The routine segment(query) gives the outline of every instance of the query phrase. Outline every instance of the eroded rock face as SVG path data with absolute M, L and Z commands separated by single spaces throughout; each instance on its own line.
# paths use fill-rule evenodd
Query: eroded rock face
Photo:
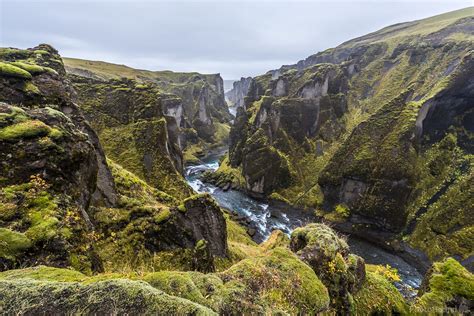
M 435 32 L 417 33 L 434 20 L 430 19 L 392 26 L 384 31 L 369 34 L 312 56 L 294 65 L 284 66 L 252 79 L 245 99 L 245 116 L 241 111 L 231 132 L 229 159 L 234 172 L 240 172 L 247 182 L 247 190 L 280 194 L 292 203 L 324 209 L 324 217 L 336 222 L 348 232 L 364 235 L 369 231 L 376 241 L 394 250 L 406 249 L 407 245 L 400 246 L 400 233 L 407 235 L 410 246 L 421 247 L 431 260 L 439 260 L 451 253 L 464 262 L 472 261 L 468 249 L 473 243 L 465 244 L 462 238 L 472 227 L 473 223 L 457 201 L 466 201 L 466 195 L 458 189 L 470 183 L 472 143 L 474 119 L 472 103 L 473 80 L 472 49 L 469 41 L 454 39 L 451 35 L 457 32 L 469 36 L 474 22 L 467 10 L 458 15 L 444 15 L 446 23 Z M 272 175 L 263 165 L 261 157 L 268 157 L 267 150 L 276 149 L 288 158 L 290 181 L 272 181 L 275 185 L 265 188 L 265 184 Z M 246 161 L 243 154 L 249 140 L 256 134 L 257 130 L 262 130 L 266 138 L 265 150 L 254 151 L 263 155 Z M 441 223 L 440 208 L 448 208 L 441 214 L 456 214 L 449 223 Z M 443 240 L 452 242 L 450 247 L 442 247 Z M 338 214 L 337 207 L 348 210 L 345 214 Z M 405 29 L 411 29 L 416 33 L 405 33 Z M 295 198 L 295 192 L 302 192 L 301 196 Z M 431 238 L 423 238 L 427 233 Z
M 156 87 L 143 85 L 134 80 L 127 79 L 104 81 L 69 75 L 77 91 L 75 97 L 95 131 L 96 130 L 108 156 L 113 160 L 139 176 L 153 186 L 172 195 L 184 197 L 189 195 L 190 191 L 181 176 L 184 164 L 181 150 L 184 140 L 179 126 L 185 124 L 183 117 L 183 108 L 181 99 L 176 96 L 160 92 Z
M 233 83 L 233 89 L 232 89 L 225 94 L 227 98 L 233 106 L 238 107 L 243 107 L 244 105 L 244 99 L 248 92 L 252 79 L 251 77 L 243 78 L 243 76 L 240 80 Z
M 234 126 L 231 131 L 229 156 L 233 167 L 237 167 L 241 163 L 243 175 L 247 183 L 247 190 L 252 193 L 267 194 L 274 190 L 290 186 L 292 179 L 293 169 L 286 155 L 290 154 L 295 145 L 300 146 L 309 138 L 319 138 L 326 141 L 333 140 L 342 134 L 344 125 L 339 120 L 347 110 L 347 99 L 340 93 L 347 88 L 347 78 L 342 70 L 335 66 L 322 65 L 314 68 L 322 76 L 323 84 L 315 91 L 304 90 L 305 85 L 313 87 L 319 85 L 320 79 L 316 77 L 302 86 L 300 80 L 301 75 L 292 73 L 282 75 L 266 84 L 263 80 L 255 80 L 251 85 L 247 101 L 249 105 L 246 111 L 238 111 Z M 305 150 L 312 151 L 312 146 L 305 146 Z M 263 135 L 261 141 L 257 141 L 257 135 Z M 272 74 L 265 74 L 264 79 L 270 78 Z
M 175 117 L 177 126 L 181 129 L 179 138 L 183 149 L 190 145 L 195 145 L 203 141 L 210 143 L 214 142 L 219 132 L 218 125 L 230 123 L 231 117 L 224 96 L 223 80 L 219 74 L 177 73 L 169 71 L 148 71 L 131 69 L 124 66 L 102 63 L 102 71 L 97 71 L 93 61 L 71 60 L 65 58 L 68 74 L 80 96 L 86 103 L 90 104 L 94 101 L 94 97 L 82 92 L 83 86 L 81 82 L 89 80 L 98 84 L 112 85 L 119 89 L 130 89 L 128 93 L 124 90 L 119 99 L 118 93 L 114 98 L 115 102 L 125 104 L 132 102 L 146 106 L 153 102 L 152 98 L 142 97 L 135 101 L 128 99 L 127 95 L 136 94 L 140 91 L 144 96 L 149 91 L 154 90 L 155 97 L 163 99 L 166 94 L 168 101 L 162 103 L 162 111 L 165 115 Z M 126 78 L 134 83 L 133 87 L 124 79 L 122 88 L 117 84 L 120 80 Z M 100 101 L 110 104 L 112 100 L 102 100 Z
M 11 267 L 19 264 L 26 265 L 42 263 L 62 266 L 83 264 L 86 270 L 101 270 L 101 265 L 93 247 L 85 247 L 90 241 L 89 231 L 94 228 L 87 210 L 94 196 L 101 197 L 105 204 L 112 205 L 115 201 L 115 188 L 110 173 L 106 168 L 105 158 L 94 132 L 88 125 L 77 106 L 71 102 L 69 96 L 72 91 L 63 78 L 64 70 L 56 50 L 47 45 L 41 45 L 29 50 L 7 50 L 4 57 L 17 72 L 23 69 L 29 76 L 13 77 L 7 73 L 0 73 L 0 100 L 7 103 L 1 103 L 0 140 L 2 167 L 2 207 L 6 207 L 10 210 L 1 219 L 2 239 L 9 240 L 6 252 L 1 254 L 4 267 Z M 17 245 L 14 240 L 21 241 Z M 99 182 L 100 190 L 96 189 Z
M 289 182 L 291 178 L 291 171 L 286 157 L 276 149 L 269 144 L 269 140 L 265 135 L 263 129 L 258 129 L 248 140 L 243 151 L 243 160 L 242 162 L 243 172 L 246 182 L 247 188 L 250 192 L 262 194 L 267 194 L 277 187 L 285 187 Z

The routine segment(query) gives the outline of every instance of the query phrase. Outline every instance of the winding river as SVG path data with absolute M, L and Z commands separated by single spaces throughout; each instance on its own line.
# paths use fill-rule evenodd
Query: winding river
M 274 229 L 279 229 L 288 234 L 297 227 L 302 226 L 315 220 L 314 216 L 309 212 L 293 209 L 290 211 L 266 204 L 251 197 L 242 192 L 234 190 L 225 191 L 213 185 L 201 181 L 201 176 L 204 171 L 215 171 L 218 167 L 219 159 L 224 153 L 226 149 L 220 149 L 210 154 L 202 159 L 202 163 L 198 165 L 188 166 L 185 171 L 186 179 L 188 183 L 196 192 L 200 193 L 207 192 L 211 194 L 221 207 L 231 210 L 237 213 L 239 217 L 243 219 L 248 223 L 248 227 L 254 232 L 253 239 L 259 243 L 267 239 Z M 396 286 L 405 297 L 412 297 L 416 294 L 416 290 L 420 285 L 422 280 L 422 276 L 416 269 L 401 258 L 367 242 L 360 239 L 349 236 L 348 243 L 352 252 L 364 258 L 366 263 L 388 265 L 398 270 L 401 280 Z

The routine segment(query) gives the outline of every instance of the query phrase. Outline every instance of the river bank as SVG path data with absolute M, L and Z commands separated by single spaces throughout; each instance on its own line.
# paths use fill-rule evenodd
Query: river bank
M 197 193 L 209 192 L 220 206 L 228 210 L 233 219 L 245 226 L 252 239 L 258 243 L 265 241 L 274 229 L 278 229 L 287 234 L 291 233 L 293 229 L 319 220 L 312 212 L 297 208 L 293 208 L 277 203 L 271 203 L 251 197 L 243 192 L 235 190 L 224 190 L 211 184 L 202 182 L 201 176 L 206 171 L 215 171 L 219 166 L 219 159 L 225 152 L 226 148 L 219 148 L 208 153 L 208 155 L 202 158 L 200 164 L 186 167 L 185 176 L 188 183 Z M 410 298 L 416 296 L 416 290 L 421 286 L 422 275 L 416 267 L 406 262 L 403 258 L 361 238 L 349 235 L 347 240 L 352 252 L 362 257 L 369 264 L 389 265 L 398 270 L 401 280 L 396 286 L 404 296 Z

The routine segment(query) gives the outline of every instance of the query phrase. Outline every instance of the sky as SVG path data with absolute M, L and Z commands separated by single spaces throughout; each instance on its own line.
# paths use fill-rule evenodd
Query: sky
M 423 18 L 473 5 L 473 0 L 446 0 L 442 1 L 416 0 L 315 1 L 291 0 L 281 1 L 259 0 L 221 1 L 199 0 L 176 0 L 172 1 L 134 0 L 0 0 L 0 47 L 32 48 L 40 43 L 48 43 L 57 48 L 62 56 L 105 61 L 126 65 L 136 68 L 153 70 L 194 71 L 205 73 L 219 73 L 227 80 L 238 79 L 243 76 L 255 76 L 285 64 L 292 64 L 310 55 L 389 25 Z

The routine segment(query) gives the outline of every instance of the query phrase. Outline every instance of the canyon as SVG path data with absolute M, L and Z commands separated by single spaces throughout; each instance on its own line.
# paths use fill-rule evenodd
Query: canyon
M 64 57 L 47 43 L 26 49 L 0 47 L 0 311 L 10 314 L 173 314 L 183 315 L 246 314 L 379 314 L 470 313 L 474 308 L 474 243 L 473 144 L 474 122 L 474 8 L 468 8 L 425 19 L 390 26 L 256 77 L 243 77 L 226 92 L 221 74 L 142 70 L 106 62 Z

